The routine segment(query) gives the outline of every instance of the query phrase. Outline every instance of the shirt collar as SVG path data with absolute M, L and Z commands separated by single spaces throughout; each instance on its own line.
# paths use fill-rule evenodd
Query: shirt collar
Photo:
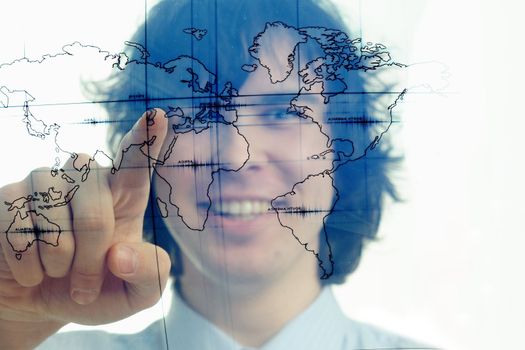
M 272 338 L 259 349 L 264 350 L 278 350 L 301 349 L 305 350 L 326 348 L 331 349 L 341 348 L 344 337 L 344 326 L 345 322 L 341 322 L 345 317 L 340 309 L 330 288 L 326 287 L 311 305 L 287 324 Z M 249 350 L 242 346 L 218 328 L 188 306 L 176 292 L 174 299 L 167 321 L 168 336 L 170 348 L 209 350 Z

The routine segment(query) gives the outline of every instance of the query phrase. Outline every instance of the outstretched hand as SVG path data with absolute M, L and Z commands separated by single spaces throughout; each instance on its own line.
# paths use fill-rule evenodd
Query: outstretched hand
M 23 326 L 38 323 L 66 324 L 72 322 L 87 324 L 101 324 L 122 319 L 154 304 L 159 298 L 168 278 L 170 263 L 168 255 L 163 249 L 143 241 L 143 219 L 149 196 L 152 167 L 161 149 L 167 130 L 167 120 L 162 110 L 154 109 L 145 113 L 123 139 L 112 168 L 100 167 L 92 157 L 78 155 L 67 164 L 60 173 L 52 175 L 51 169 L 37 169 L 22 181 L 0 189 L 0 217 L 0 334 L 2 322 Z M 53 194 L 62 199 L 52 207 L 40 206 L 31 198 L 38 193 L 46 195 Z M 8 336 L 1 333 L 0 339 Z

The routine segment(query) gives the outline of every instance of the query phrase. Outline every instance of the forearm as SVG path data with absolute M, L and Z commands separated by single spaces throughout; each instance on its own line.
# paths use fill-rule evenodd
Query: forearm
M 6 349 L 19 350 L 32 349 L 49 337 L 57 332 L 65 324 L 56 322 L 27 322 L 5 321 L 0 321 L 0 349 Z

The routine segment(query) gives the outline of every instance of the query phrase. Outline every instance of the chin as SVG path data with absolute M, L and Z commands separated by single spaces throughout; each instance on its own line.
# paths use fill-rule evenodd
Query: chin
M 276 282 L 297 270 L 304 272 L 310 269 L 315 270 L 315 258 L 309 254 L 293 239 L 285 239 L 281 236 L 267 242 L 257 242 L 261 244 L 233 244 L 215 245 L 201 248 L 202 254 L 194 254 L 193 260 L 199 272 L 216 283 L 228 287 L 252 287 L 261 288 Z

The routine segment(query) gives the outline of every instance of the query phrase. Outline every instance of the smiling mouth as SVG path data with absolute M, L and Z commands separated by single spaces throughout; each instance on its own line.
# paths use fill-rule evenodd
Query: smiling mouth
M 260 215 L 274 212 L 271 206 L 270 201 L 266 200 L 223 200 L 221 201 L 213 202 L 210 208 L 210 212 L 218 216 L 222 216 L 234 219 L 250 220 Z

